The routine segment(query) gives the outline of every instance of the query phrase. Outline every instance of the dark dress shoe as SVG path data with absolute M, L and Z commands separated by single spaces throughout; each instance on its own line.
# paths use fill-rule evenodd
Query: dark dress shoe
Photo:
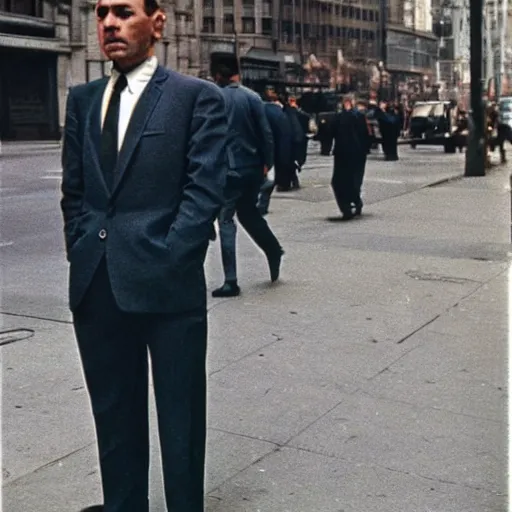
M 94 505 L 96 506 L 91 506 L 83 509 L 79 512 L 102 512 L 104 511 L 104 507 L 101 505 Z
M 355 216 L 360 216 L 362 213 L 363 203 L 361 202 L 357 203 L 356 202 L 355 209 L 355 213 L 354 211 Z
M 267 257 L 268 261 L 271 279 L 271 283 L 277 281 L 279 278 L 281 262 L 284 252 L 281 248 L 280 252 L 274 255 Z
M 351 220 L 356 216 L 351 212 L 349 213 L 345 213 L 341 216 L 333 217 L 329 217 L 326 219 L 330 222 L 343 222 Z
M 237 283 L 225 282 L 223 286 L 217 289 L 213 290 L 212 297 L 216 298 L 229 297 L 234 297 L 240 295 L 240 289 Z

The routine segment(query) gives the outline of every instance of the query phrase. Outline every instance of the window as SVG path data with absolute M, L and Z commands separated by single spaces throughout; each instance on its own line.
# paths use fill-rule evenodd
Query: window
M 223 32 L 227 34 L 231 34 L 234 33 L 234 22 L 233 15 L 231 14 L 225 14 L 224 17 L 224 21 Z
M 254 34 L 255 32 L 255 19 L 252 17 L 242 17 L 242 33 Z
M 354 9 L 354 7 L 349 7 L 349 16 L 347 16 L 351 19 L 354 19 L 355 14 Z
M 223 7 L 229 7 L 227 8 L 231 7 L 232 9 L 233 5 L 233 0 L 223 0 Z
M 348 6 L 342 6 L 342 17 L 347 18 L 348 16 Z
M 42 17 L 43 11 L 42 0 L 0 0 L 0 11 L 9 12 L 16 14 L 33 16 Z
M 215 31 L 215 22 L 214 17 L 204 17 L 203 20 L 203 27 L 202 32 L 205 33 L 214 33 Z
M 374 13 L 373 11 L 369 11 L 368 14 L 368 21 L 373 22 L 374 20 Z
M 272 3 L 270 2 L 263 2 L 262 5 L 262 16 L 265 17 L 271 17 L 272 15 Z
M 272 19 L 270 18 L 262 18 L 262 34 L 267 36 L 271 36 L 272 34 Z
M 375 17 L 374 21 L 377 22 L 379 22 L 379 14 L 380 13 L 376 12 L 374 13 Z
M 369 18 L 368 13 L 369 15 L 368 11 L 369 10 L 363 9 L 362 13 L 362 17 L 363 21 L 368 21 L 368 16 Z
M 357 8 L 355 10 L 355 16 L 356 20 L 361 20 L 361 9 Z
M 337 17 L 340 16 L 340 7 L 341 6 L 337 5 L 335 7 L 335 14 Z

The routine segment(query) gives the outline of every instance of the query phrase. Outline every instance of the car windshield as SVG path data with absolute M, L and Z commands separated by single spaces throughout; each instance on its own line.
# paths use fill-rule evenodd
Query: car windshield
M 500 102 L 500 109 L 502 113 L 508 113 L 512 112 L 512 99 L 507 99 L 509 100 L 504 100 Z
M 412 117 L 427 117 L 429 116 L 432 109 L 432 105 L 430 104 L 419 104 L 421 105 L 416 105 L 413 110 L 411 118 Z

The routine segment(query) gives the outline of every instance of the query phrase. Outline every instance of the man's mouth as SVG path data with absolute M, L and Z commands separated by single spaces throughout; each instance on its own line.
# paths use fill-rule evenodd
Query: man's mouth
M 105 46 L 112 45 L 124 45 L 126 44 L 124 40 L 117 38 L 106 38 L 104 41 Z

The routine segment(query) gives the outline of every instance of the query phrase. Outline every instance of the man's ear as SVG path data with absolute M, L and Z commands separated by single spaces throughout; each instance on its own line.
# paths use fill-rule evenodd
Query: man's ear
M 166 20 L 166 15 L 163 11 L 159 10 L 154 14 L 153 25 L 154 23 L 154 39 L 156 40 L 160 40 L 163 36 L 163 32 Z

